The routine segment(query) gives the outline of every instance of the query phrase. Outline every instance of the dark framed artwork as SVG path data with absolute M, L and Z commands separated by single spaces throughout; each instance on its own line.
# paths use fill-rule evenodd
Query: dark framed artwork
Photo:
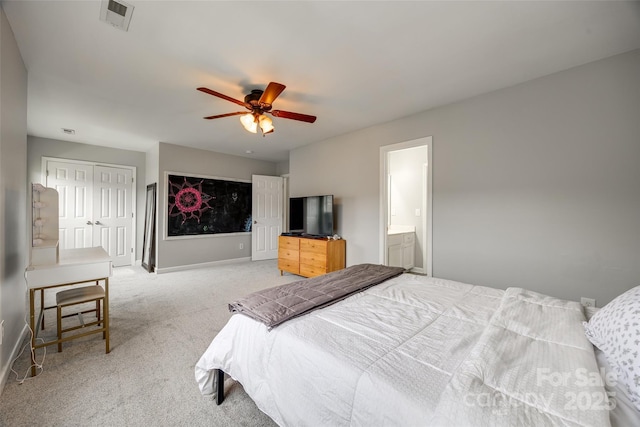
M 174 174 L 170 173 L 167 177 L 167 237 L 191 236 L 251 232 L 252 216 L 252 187 L 251 182 L 227 179 Z
M 154 183 L 147 186 L 146 200 L 145 219 L 143 243 L 142 262 L 141 261 L 142 267 L 146 269 L 150 273 L 154 271 L 155 267 L 155 238 L 156 206 L 156 190 L 158 184 Z

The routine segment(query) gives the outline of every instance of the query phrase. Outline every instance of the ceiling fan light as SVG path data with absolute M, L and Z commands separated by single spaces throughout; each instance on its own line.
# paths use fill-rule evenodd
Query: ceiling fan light
M 262 131 L 263 135 L 273 132 L 275 128 L 274 127 L 271 119 L 267 116 L 263 114 L 259 116 L 258 121 L 259 119 L 259 124 Z
M 247 113 L 247 114 L 240 116 L 240 119 L 241 123 L 246 130 L 252 133 L 257 133 L 257 123 L 252 113 Z

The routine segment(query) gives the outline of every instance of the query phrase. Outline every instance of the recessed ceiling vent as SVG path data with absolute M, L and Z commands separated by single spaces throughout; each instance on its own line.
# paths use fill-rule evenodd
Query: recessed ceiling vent
M 103 0 L 101 4 L 100 20 L 127 32 L 134 8 L 135 7 L 123 1 L 107 0 Z

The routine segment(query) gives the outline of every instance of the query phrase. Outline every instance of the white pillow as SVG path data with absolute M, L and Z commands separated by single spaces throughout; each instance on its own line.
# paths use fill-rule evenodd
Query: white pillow
M 640 411 L 640 285 L 619 296 L 593 315 L 589 322 L 584 322 L 586 337 L 598 348 L 603 352 L 610 365 L 616 370 L 618 382 L 626 387 L 629 393 L 629 398 Z

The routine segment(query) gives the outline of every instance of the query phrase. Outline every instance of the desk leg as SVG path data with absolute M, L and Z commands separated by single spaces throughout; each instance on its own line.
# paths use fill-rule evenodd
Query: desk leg
M 103 304 L 104 306 L 103 314 L 104 318 L 104 325 L 105 331 L 103 335 L 105 339 L 106 353 L 110 353 L 109 323 L 110 325 L 109 316 L 109 279 L 105 277 L 105 296 Z
M 35 297 L 34 293 L 34 289 L 29 289 L 30 311 L 30 323 L 29 325 L 31 329 L 31 375 L 32 377 L 36 376 L 35 355 L 34 349 L 35 345 L 36 336 L 35 325 L 35 312 L 34 301 Z
M 42 313 L 42 318 L 41 329 L 43 330 L 45 329 L 45 325 L 44 306 L 45 308 L 44 301 L 44 289 L 41 289 L 40 292 L 40 305 L 43 315 Z

